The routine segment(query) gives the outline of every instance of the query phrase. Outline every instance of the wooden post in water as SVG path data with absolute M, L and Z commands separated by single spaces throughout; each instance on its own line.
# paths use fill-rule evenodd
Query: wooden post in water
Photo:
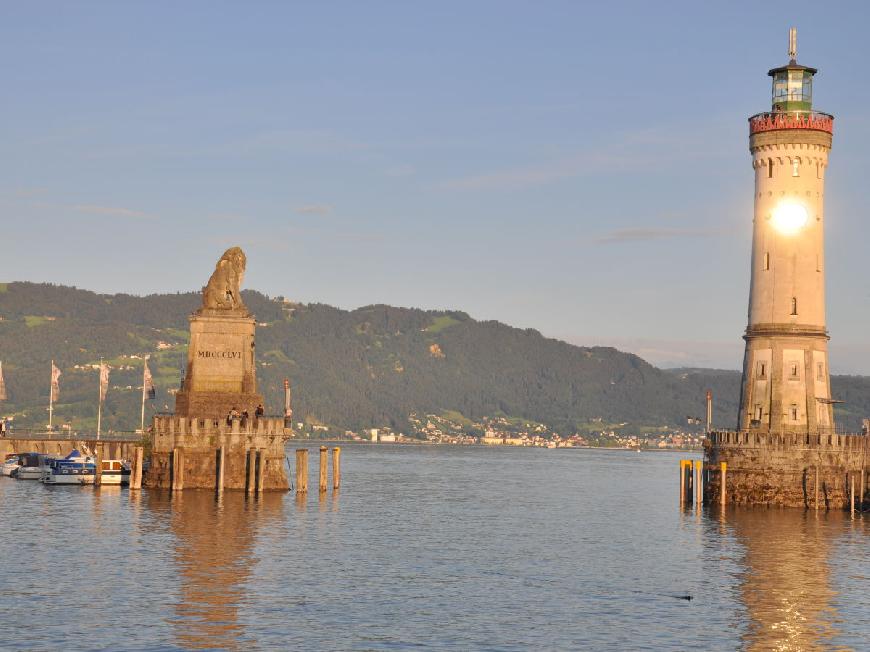
M 319 450 L 319 492 L 324 493 L 327 489 L 327 464 L 328 460 L 327 455 L 327 446 L 321 446 Z
M 685 502 L 685 493 L 684 464 L 684 460 L 681 459 L 679 462 L 679 494 L 680 506 L 683 507 Z
M 266 449 L 261 449 L 257 451 L 257 462 L 256 485 L 256 490 L 258 495 L 262 496 L 264 489 L 264 481 L 266 462 Z
M 224 487 L 225 463 L 225 446 L 221 446 L 216 449 L 217 460 L 216 458 L 216 475 L 215 486 L 216 492 L 221 493 Z
M 855 510 L 855 480 L 854 473 L 850 471 L 849 475 L 850 483 L 850 493 L 851 497 L 850 506 L 850 515 L 854 520 Z
M 692 464 L 692 460 L 680 460 L 680 496 L 681 506 L 685 506 L 691 504 L 692 498 L 691 486 Z
M 255 492 L 256 484 L 256 449 L 252 448 L 248 450 L 247 461 L 246 494 L 252 494 Z
M 307 493 L 308 483 L 308 449 L 296 449 L 296 488 L 297 494 Z
M 721 472 L 720 479 L 720 505 L 724 508 L 727 502 L 727 462 L 721 462 L 720 465 Z
M 96 446 L 94 447 L 95 453 L 95 475 L 94 482 L 95 486 L 101 486 L 102 466 L 102 455 L 100 451 L 101 449 Z
M 815 484 L 814 499 L 815 509 L 818 510 L 819 506 L 819 486 L 820 482 L 819 475 L 819 467 L 818 464 L 815 468 Z
M 696 497 L 695 495 L 696 504 L 699 508 L 703 503 L 703 482 L 702 478 L 703 468 L 703 461 L 699 460 L 695 460 L 695 489 Z
M 184 460 L 183 449 L 179 448 L 174 448 L 172 453 L 173 457 L 173 467 L 172 490 L 175 491 L 182 491 L 184 487 Z
M 143 446 L 138 446 L 135 448 L 134 459 L 134 464 L 131 475 L 130 484 L 130 489 L 141 490 L 144 452 Z
M 859 511 L 863 512 L 863 508 L 864 498 L 866 490 L 866 483 L 865 468 L 862 467 L 861 472 L 859 490 L 858 495 Z
M 337 491 L 340 487 L 340 458 L 341 448 L 337 446 L 332 449 L 333 489 Z

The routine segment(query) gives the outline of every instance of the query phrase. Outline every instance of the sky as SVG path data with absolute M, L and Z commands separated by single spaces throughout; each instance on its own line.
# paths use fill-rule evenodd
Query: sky
M 770 108 L 769 68 L 787 63 L 787 28 L 798 27 L 798 61 L 820 69 L 814 85 L 814 108 L 835 114 L 835 135 L 826 182 L 827 300 L 832 372 L 870 374 L 870 298 L 867 152 L 870 147 L 870 84 L 858 83 L 869 10 L 863 3 L 477 2 L 112 2 L 0 3 L 0 134 L 0 279 L 61 283 L 102 292 L 150 293 L 199 290 L 225 248 L 238 244 L 248 253 L 246 287 L 304 302 L 323 302 L 348 309 L 377 303 L 464 311 L 479 319 L 494 319 L 578 344 L 617 346 L 663 366 L 741 367 L 748 299 L 753 186 L 746 118 Z

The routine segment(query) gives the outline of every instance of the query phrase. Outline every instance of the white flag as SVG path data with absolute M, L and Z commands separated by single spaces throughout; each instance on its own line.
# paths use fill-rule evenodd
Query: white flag
M 2 369 L 2 362 L 0 362 L 0 400 L 7 400 L 7 395 L 5 383 L 3 376 Z
M 147 397 L 150 400 L 154 400 L 156 396 L 156 390 L 150 370 L 146 359 L 144 363 L 143 382 L 143 395 Z
M 108 387 L 109 375 L 109 366 L 102 362 L 100 364 L 100 376 L 99 380 L 100 384 L 99 391 L 99 397 L 100 403 L 104 403 Z
M 55 403 L 59 398 L 59 379 L 61 375 L 61 371 L 52 360 L 51 367 L 52 367 L 51 374 L 51 379 L 50 400 Z

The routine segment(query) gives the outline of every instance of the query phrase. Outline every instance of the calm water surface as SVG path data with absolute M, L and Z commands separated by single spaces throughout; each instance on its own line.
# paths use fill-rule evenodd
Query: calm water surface
M 229 491 L 218 502 L 210 492 L 186 491 L 181 495 L 111 488 L 47 487 L 0 477 L 1 649 L 121 649 L 504 650 L 554 649 L 607 650 L 868 650 L 870 641 L 870 515 L 853 521 L 844 514 L 771 509 L 680 512 L 676 496 L 678 454 L 611 451 L 345 445 L 342 492 L 299 500 L 292 494 L 268 495 L 255 502 Z

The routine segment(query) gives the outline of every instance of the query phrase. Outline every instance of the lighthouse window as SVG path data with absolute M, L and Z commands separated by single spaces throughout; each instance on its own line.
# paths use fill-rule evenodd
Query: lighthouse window
M 763 269 L 765 270 L 769 270 L 770 268 L 770 257 L 769 252 L 765 252 L 763 260 Z
M 791 315 L 795 317 L 798 313 L 797 312 L 797 300 L 794 296 L 791 300 Z
M 791 420 L 793 421 L 797 421 L 798 419 L 798 407 L 796 404 L 792 404 L 789 409 L 789 415 Z
M 817 364 L 817 375 L 816 377 L 818 381 L 823 381 L 824 379 L 824 363 L 820 362 L 818 363 Z
M 773 178 L 773 161 L 772 159 L 768 159 L 768 178 Z
M 800 160 L 796 158 L 792 162 L 792 176 L 794 177 L 798 177 L 799 175 L 799 170 Z
M 758 378 L 761 379 L 765 379 L 766 377 L 766 365 L 763 361 L 758 364 Z
M 794 363 L 790 363 L 789 376 L 791 380 L 799 379 L 799 367 L 798 363 L 792 362 Z
M 754 420 L 760 422 L 762 417 L 762 407 L 759 403 L 755 406 L 754 415 Z

